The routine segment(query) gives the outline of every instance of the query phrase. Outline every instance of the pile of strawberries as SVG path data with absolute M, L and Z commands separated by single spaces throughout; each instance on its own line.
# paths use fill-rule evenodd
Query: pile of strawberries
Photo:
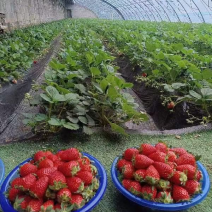
M 20 212 L 26 211 L 27 212 L 70 212 L 78 209 L 84 206 L 95 194 L 99 187 L 99 181 L 97 178 L 97 170 L 95 166 L 91 164 L 89 158 L 85 157 L 75 148 L 69 148 L 69 149 L 61 151 L 55 154 L 50 151 L 38 151 L 34 156 L 32 160 L 20 167 L 19 174 L 20 172 L 20 176 L 11 182 L 11 186 L 8 193 L 8 198 L 16 210 Z
M 195 157 L 183 148 L 168 148 L 165 143 L 159 142 L 154 146 L 146 143 L 141 145 L 140 148 L 130 148 L 125 151 L 122 158 L 117 163 L 117 168 L 120 174 L 119 178 L 124 188 L 131 192 L 133 194 L 147 200 L 162 203 L 176 203 L 191 200 L 192 196 L 201 192 L 201 185 L 200 181 L 202 177 L 202 173 L 197 166 Z

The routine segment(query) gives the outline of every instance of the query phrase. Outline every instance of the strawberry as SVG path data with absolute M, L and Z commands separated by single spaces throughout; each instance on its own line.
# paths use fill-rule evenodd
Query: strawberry
M 117 168 L 120 172 L 121 170 L 122 169 L 124 165 L 128 164 L 132 163 L 131 162 L 124 159 L 120 159 L 117 163 Z
M 179 166 L 182 165 L 189 164 L 193 166 L 196 166 L 196 162 L 195 157 L 191 154 L 187 153 L 182 155 L 176 160 L 176 164 Z
M 15 79 L 13 79 L 12 82 L 13 84 L 17 84 L 17 80 Z
M 139 182 L 136 181 L 132 181 L 130 184 L 129 189 L 130 192 L 137 196 L 140 196 L 141 194 L 141 190 L 142 188 Z
M 8 199 L 12 202 L 14 202 L 17 196 L 19 196 L 23 194 L 23 192 L 18 189 L 11 187 L 13 188 L 10 188 L 8 195 Z
M 20 211 L 25 211 L 29 203 L 32 199 L 30 196 L 22 195 L 21 195 L 17 197 L 13 206 L 15 210 Z
M 43 204 L 43 201 L 40 199 L 32 199 L 29 203 L 27 207 L 27 212 L 40 212 L 42 204 Z
M 175 152 L 176 155 L 180 156 L 188 152 L 183 148 L 172 148 L 171 151 Z
M 82 171 L 92 171 L 91 163 L 89 159 L 90 158 L 84 157 L 82 158 L 81 158 L 78 160 L 77 160 L 79 164 L 81 172 Z
M 37 64 L 37 61 L 33 61 L 33 64 Z
M 55 167 L 51 167 L 49 168 L 43 168 L 39 170 L 38 170 L 36 174 L 38 178 L 40 178 L 44 176 L 50 177 L 51 174 L 57 170 L 57 168 Z
M 154 161 L 148 157 L 144 155 L 139 154 L 137 155 L 134 157 L 133 157 L 132 161 L 135 168 L 138 169 L 145 169 L 154 163 Z
M 38 152 L 34 154 L 34 161 L 36 162 L 44 158 L 45 156 L 46 158 L 46 153 L 43 151 L 38 151 Z
M 20 185 L 21 181 L 22 183 L 22 178 L 18 177 L 20 178 L 15 178 L 11 183 L 11 187 L 15 187 L 16 185 Z
M 81 179 L 78 177 L 73 177 L 69 178 L 66 178 L 67 183 L 68 187 L 72 193 L 81 193 L 84 189 L 84 184 L 82 180 L 83 179 Z
M 157 190 L 155 186 L 147 185 L 143 185 L 145 186 L 142 186 L 141 190 L 141 194 L 143 198 L 147 200 L 154 201 L 155 198 L 157 194 Z
M 64 188 L 60 190 L 57 194 L 57 201 L 60 203 L 65 202 L 63 203 L 67 203 L 70 202 L 71 198 L 72 195 L 70 190 L 68 188 Z
M 92 173 L 88 171 L 79 171 L 76 176 L 76 177 L 80 178 L 84 183 L 86 185 L 84 186 L 89 185 L 92 183 L 93 177 Z
M 58 160 L 57 159 L 54 163 L 54 167 L 58 169 L 58 167 L 64 164 L 65 162 Z
M 127 190 L 131 189 L 130 188 L 130 185 L 132 181 L 132 180 L 127 179 L 123 179 L 122 182 L 123 187 Z
M 155 152 L 156 152 L 156 148 L 153 146 L 149 144 L 148 144 L 144 143 L 146 144 L 141 144 L 139 151 L 141 152 L 139 153 L 147 156 Z
M 40 161 L 40 162 L 38 166 L 39 169 L 46 168 L 50 168 L 54 166 L 54 164 L 50 159 L 46 158 L 46 159 Z
M 175 162 L 177 158 L 176 154 L 174 152 L 170 151 L 169 150 L 167 154 L 168 162 Z
M 66 180 L 65 176 L 60 172 L 59 171 L 55 171 L 54 174 L 53 172 L 49 178 L 49 185 L 50 189 L 57 191 L 63 188 L 66 188 L 67 187 Z
M 49 200 L 44 203 L 43 204 L 41 207 L 41 211 L 39 212 L 51 212 L 52 210 L 53 208 L 54 210 L 54 201 L 53 200 Z
M 170 192 L 164 191 L 160 191 L 157 195 L 156 199 L 154 200 L 157 202 L 168 204 L 173 203 L 173 199 Z
M 177 165 L 175 162 L 169 162 L 165 163 L 168 164 L 172 169 L 176 169 Z
M 173 169 L 167 164 L 160 162 L 154 162 L 153 166 L 154 164 L 154 166 L 157 170 L 161 178 L 165 179 L 166 180 L 172 177 L 173 173 Z
M 134 174 L 134 179 L 139 182 L 144 182 L 145 180 L 146 170 L 144 169 L 139 169 L 135 171 Z
M 83 195 L 77 194 L 73 195 L 72 194 L 72 198 L 70 202 L 71 202 L 72 205 L 73 203 L 75 210 L 76 210 L 84 206 L 85 205 L 85 201 L 82 196 Z
M 190 180 L 191 180 L 195 179 L 196 169 L 197 168 L 191 165 L 188 164 L 184 165 L 177 166 L 177 169 L 176 167 L 177 171 L 185 172 L 183 173 L 187 174 L 187 178 Z
M 145 73 L 142 73 L 142 77 L 147 77 L 147 73 L 143 72 Z
M 61 204 L 57 204 L 54 206 L 54 210 L 57 212 L 61 211 L 62 207 L 61 209 Z M 58 209 L 58 210 L 57 211 L 57 209 Z
M 202 172 L 199 170 L 198 170 L 195 175 L 195 178 L 194 179 L 198 181 L 202 180 L 203 176 L 202 177 Z
M 69 162 L 68 161 L 78 160 L 79 158 L 80 160 L 81 154 L 78 149 L 74 148 L 69 148 L 71 149 L 64 150 L 60 155 L 61 160 Z
M 130 164 L 125 165 L 122 169 L 121 172 L 125 180 L 126 179 L 132 179 L 133 177 L 134 169 L 132 165 Z
M 154 161 L 161 162 L 165 163 L 166 161 L 166 154 L 164 152 L 160 152 L 158 151 L 156 152 L 155 152 L 149 155 L 148 157 Z
M 35 183 L 37 179 L 36 179 L 35 175 L 31 174 L 28 175 L 22 178 L 21 179 L 20 183 L 15 185 L 15 188 L 20 189 L 18 190 L 26 191 Z
M 172 101 L 167 104 L 167 108 L 171 110 L 172 109 L 175 107 L 175 103 Z
M 187 177 L 185 173 L 180 171 L 175 171 L 173 175 L 170 179 L 171 182 L 177 185 L 185 185 L 185 184 L 187 181 Z
M 48 199 L 50 199 L 55 200 L 56 198 L 56 191 L 54 191 L 49 188 L 48 187 L 45 193 L 45 197 Z
M 33 160 L 31 160 L 28 162 L 34 165 L 35 163 L 35 161 Z
M 173 186 L 172 196 L 175 202 L 179 202 L 188 201 L 190 200 L 190 197 L 187 191 L 187 190 L 180 186 L 176 185 Z
M 158 172 L 153 165 L 151 165 L 147 168 L 145 176 L 145 180 L 148 184 L 153 185 L 154 185 L 160 180 L 160 176 Z
M 35 198 L 42 199 L 44 196 L 48 187 L 49 178 L 45 176 L 40 178 L 35 182 L 35 184 L 30 187 L 29 191 L 31 196 Z
M 139 154 L 139 153 L 138 149 L 134 148 L 130 148 L 126 150 L 125 151 L 123 155 L 123 158 L 128 161 L 131 161 L 133 157 Z
M 163 142 L 160 142 L 155 145 L 156 150 L 160 152 L 167 153 L 168 149 L 167 145 Z
M 72 177 L 77 174 L 77 173 L 80 169 L 79 164 L 77 161 L 69 161 L 71 162 L 67 162 L 58 167 L 58 170 L 62 172 L 66 177 Z
M 161 179 L 157 182 L 156 187 L 158 189 L 164 191 L 170 190 L 172 187 L 172 186 L 169 180 L 165 180 Z
M 34 165 L 30 163 L 28 163 L 24 164 L 24 165 L 20 167 L 20 176 L 23 177 L 27 176 L 29 174 L 38 172 L 37 171 L 37 167 Z
M 201 192 L 201 187 L 200 183 L 194 180 L 188 180 L 185 185 L 184 187 L 187 191 L 189 194 L 190 195 L 192 195 L 197 194 Z

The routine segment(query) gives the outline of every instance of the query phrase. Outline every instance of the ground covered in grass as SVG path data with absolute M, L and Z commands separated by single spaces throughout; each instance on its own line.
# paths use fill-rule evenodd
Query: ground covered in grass
M 6 174 L 8 174 L 14 167 L 27 158 L 33 155 L 34 152 L 41 149 L 53 149 L 57 150 L 69 147 L 77 147 L 83 151 L 89 153 L 98 158 L 107 170 L 108 178 L 108 186 L 106 194 L 100 204 L 92 212 L 125 212 L 134 211 L 132 212 L 151 211 L 141 207 L 129 201 L 117 191 L 111 181 L 110 172 L 111 165 L 115 157 L 125 150 L 126 148 L 139 145 L 146 142 L 154 144 L 161 140 L 165 141 L 169 144 L 176 147 L 183 147 L 195 154 L 201 154 L 202 156 L 201 161 L 206 167 L 211 177 L 212 177 L 212 156 L 211 152 L 212 148 L 212 132 L 205 132 L 198 134 L 192 134 L 181 136 L 181 138 L 177 138 L 174 136 L 154 136 L 132 135 L 126 137 L 110 135 L 96 134 L 89 137 L 87 136 L 70 135 L 69 138 L 60 137 L 56 137 L 43 141 L 31 141 L 0 146 L 0 156 L 6 165 Z M 212 212 L 212 191 L 211 191 L 205 201 L 189 210 L 189 212 Z

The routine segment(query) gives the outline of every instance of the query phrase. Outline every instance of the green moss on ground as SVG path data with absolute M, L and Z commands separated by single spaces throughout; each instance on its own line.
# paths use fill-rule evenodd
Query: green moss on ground
M 139 145 L 146 142 L 154 144 L 159 140 L 165 141 L 169 144 L 176 147 L 183 147 L 195 154 L 201 154 L 202 156 L 201 161 L 206 167 L 211 177 L 212 177 L 212 156 L 211 152 L 212 148 L 212 132 L 199 133 L 200 137 L 195 134 L 183 135 L 180 140 L 172 136 L 152 136 L 132 135 L 127 137 L 119 136 L 108 136 L 100 134 L 96 134 L 89 137 L 70 135 L 70 138 L 55 137 L 46 141 L 31 141 L 0 146 L 0 156 L 6 165 L 6 174 L 8 174 L 14 167 L 27 158 L 31 156 L 38 150 L 48 148 L 57 150 L 69 147 L 71 146 L 80 148 L 81 150 L 89 153 L 99 159 L 106 169 L 108 176 L 108 186 L 106 194 L 100 204 L 92 212 L 127 212 L 131 211 L 135 212 L 139 211 L 150 211 L 152 210 L 145 209 L 131 202 L 120 194 L 115 188 L 111 181 L 110 172 L 111 165 L 115 157 L 121 154 L 126 148 Z M 212 212 L 212 191 L 211 191 L 205 201 L 189 210 L 187 212 Z

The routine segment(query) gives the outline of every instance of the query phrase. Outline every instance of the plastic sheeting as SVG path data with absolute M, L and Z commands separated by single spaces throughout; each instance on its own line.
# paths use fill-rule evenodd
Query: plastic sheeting
M 157 21 L 181 22 L 200 23 L 212 23 L 212 0 L 75 0 L 75 2 L 83 6 L 88 8 L 94 12 L 99 18 L 106 19 L 115 19 L 134 20 Z

